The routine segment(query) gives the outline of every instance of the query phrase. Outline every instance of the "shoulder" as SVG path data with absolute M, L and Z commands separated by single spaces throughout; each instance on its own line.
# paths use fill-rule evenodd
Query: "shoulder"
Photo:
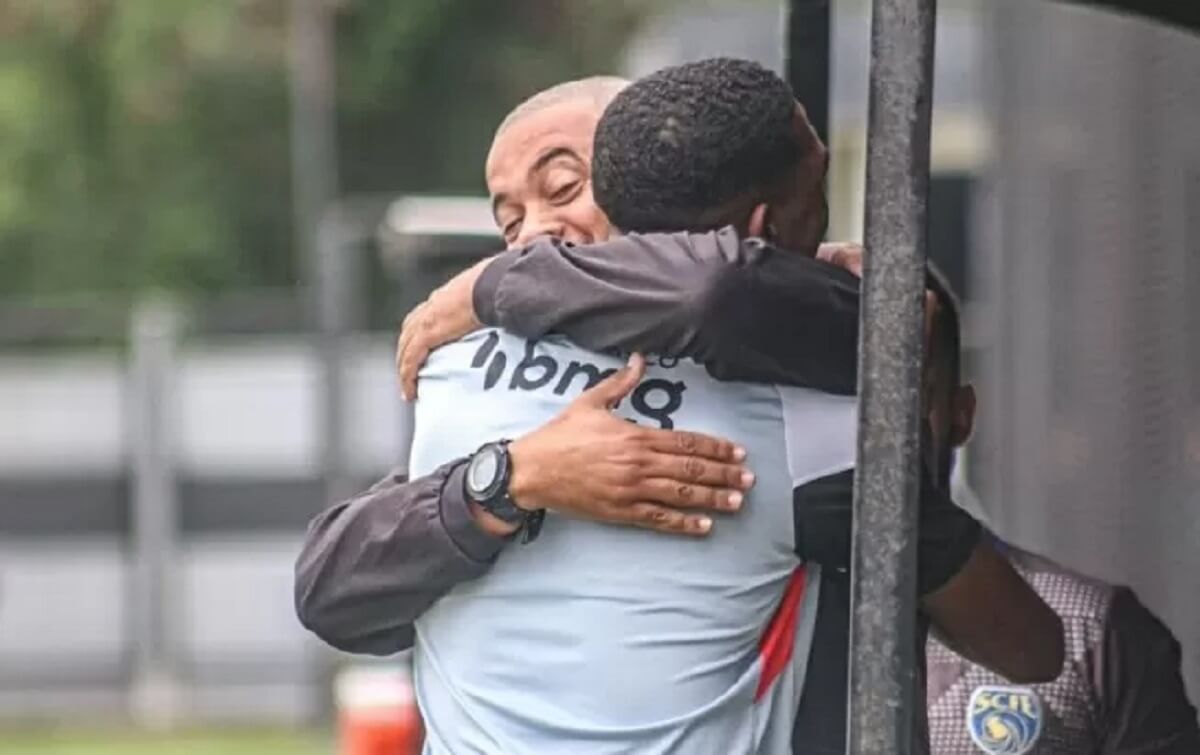
M 794 486 L 800 488 L 809 483 L 854 467 L 857 451 L 858 405 L 856 396 L 841 396 L 805 388 L 777 385 L 782 414 L 784 434 Z
M 1110 583 L 1081 574 L 1041 556 L 1014 548 L 1009 550 L 1008 555 L 1014 566 L 1054 611 L 1065 620 L 1083 621 L 1099 626 L 1106 623 L 1109 611 L 1118 588 Z
M 1110 602 L 1105 629 L 1109 642 L 1138 644 L 1144 649 L 1160 643 L 1177 647 L 1178 643 L 1172 632 L 1161 619 L 1146 606 L 1132 589 L 1125 587 L 1114 587 Z
M 761 253 L 757 240 L 743 241 L 731 225 L 720 229 L 705 232 L 641 233 L 631 233 L 617 236 L 594 246 L 595 252 L 607 254 L 620 251 L 649 253 L 655 257 L 663 255 L 681 266 L 698 262 L 724 263 L 735 262 L 749 256 L 754 257 Z

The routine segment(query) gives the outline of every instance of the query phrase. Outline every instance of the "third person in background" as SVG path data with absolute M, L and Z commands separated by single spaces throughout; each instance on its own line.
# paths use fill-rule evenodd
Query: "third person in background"
M 932 637 L 928 647 L 928 714 L 933 755 L 972 755 L 981 751 L 991 753 L 1029 752 L 1041 755 L 1196 755 L 1200 750 L 1196 711 L 1188 700 L 1180 670 L 1180 646 L 1168 628 L 1143 605 L 1131 590 L 1077 574 L 1048 560 L 1008 545 L 992 535 L 993 543 L 1062 619 L 1067 649 L 1063 673 L 1055 680 L 1045 684 L 1017 685 L 963 658 Z M 939 310 L 933 326 L 934 345 L 926 391 L 939 482 L 948 487 L 956 449 L 966 443 L 973 430 L 976 406 L 975 389 L 962 381 L 959 302 L 942 277 L 933 275 Z

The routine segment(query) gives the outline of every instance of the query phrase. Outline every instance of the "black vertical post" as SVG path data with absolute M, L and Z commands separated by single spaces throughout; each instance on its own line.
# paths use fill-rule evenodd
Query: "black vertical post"
M 868 126 L 865 235 L 866 255 L 861 316 L 859 445 L 855 481 L 852 590 L 849 751 L 858 755 L 904 755 L 912 752 L 915 696 L 916 628 L 916 546 L 920 451 L 920 385 L 923 344 L 922 326 L 936 0 L 873 0 Z
M 797 98 L 807 110 L 809 118 L 821 140 L 828 143 L 830 99 L 830 74 L 831 0 L 788 0 L 785 11 L 786 16 L 785 64 L 787 77 Z

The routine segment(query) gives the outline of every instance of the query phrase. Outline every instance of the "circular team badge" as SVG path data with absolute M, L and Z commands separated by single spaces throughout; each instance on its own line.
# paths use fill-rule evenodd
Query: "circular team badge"
M 980 750 L 991 755 L 1024 755 L 1032 750 L 1042 733 L 1043 711 L 1040 699 L 1032 689 L 1027 687 L 991 686 L 980 686 L 973 691 L 967 708 L 966 723 L 972 740 Z

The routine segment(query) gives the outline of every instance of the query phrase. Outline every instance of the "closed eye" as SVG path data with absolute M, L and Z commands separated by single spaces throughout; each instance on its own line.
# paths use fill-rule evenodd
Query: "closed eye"
M 550 201 L 555 204 L 563 204 L 572 200 L 579 192 L 582 185 L 582 181 L 576 180 L 568 183 L 554 190 L 550 196 Z

